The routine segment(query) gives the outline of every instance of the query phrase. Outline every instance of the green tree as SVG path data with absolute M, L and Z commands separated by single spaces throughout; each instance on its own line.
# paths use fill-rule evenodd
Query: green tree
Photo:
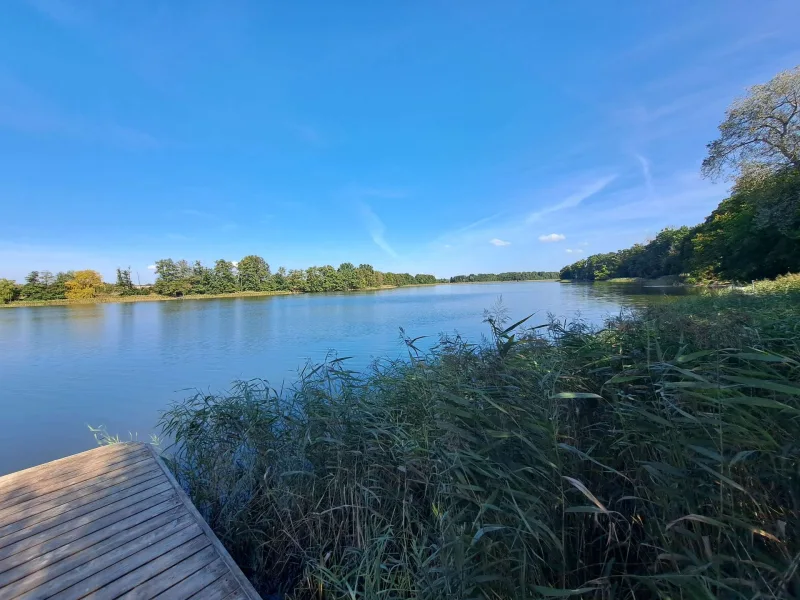
M 14 281 L 7 279 L 0 279 L 0 303 L 6 304 L 16 300 L 19 295 L 20 290 Z
M 70 270 L 65 272 L 58 272 L 55 277 L 55 280 L 48 290 L 49 299 L 57 299 L 66 298 L 66 294 L 67 288 L 66 284 L 75 277 L 75 272 Z
M 197 259 L 192 266 L 192 273 L 190 277 L 190 284 L 192 293 L 199 294 L 211 293 L 213 286 L 213 274 L 211 270 L 206 267 Z
M 22 296 L 27 300 L 42 300 L 46 299 L 46 290 L 40 280 L 40 275 L 38 271 L 32 271 L 25 277 L 25 281 L 21 291 Z
M 315 293 L 324 291 L 324 278 L 321 269 L 318 267 L 309 267 L 305 272 L 305 284 L 302 291 Z
M 212 286 L 211 291 L 216 294 L 225 293 L 232 293 L 237 291 L 237 282 L 233 263 L 224 259 L 220 259 L 215 262 L 212 275 Z
M 788 170 L 754 181 L 741 177 L 729 198 L 723 200 L 699 228 L 693 241 L 694 249 L 693 271 L 701 278 L 721 278 L 748 281 L 754 279 L 771 278 L 790 272 L 800 272 L 800 172 Z
M 183 265 L 187 261 L 180 261 L 177 263 L 171 259 L 162 259 L 155 262 L 157 279 L 154 285 L 154 290 L 157 294 L 169 296 L 186 295 L 191 289 L 191 282 L 192 272 L 190 267 L 187 275 L 184 271 L 186 270 Z
M 323 291 L 329 292 L 334 291 L 347 291 L 343 281 L 338 272 L 332 265 L 326 265 L 320 268 L 320 273 L 323 280 Z
M 240 260 L 237 267 L 241 289 L 247 291 L 264 291 L 270 289 L 271 279 L 270 266 L 262 257 L 254 255 L 248 255 Z
M 301 292 L 306 290 L 305 271 L 293 269 L 288 271 L 286 278 L 286 289 L 295 292 Z
M 272 285 L 275 290 L 284 291 L 288 291 L 287 280 L 287 273 L 285 267 L 280 266 L 272 278 Z
M 66 281 L 74 277 L 74 272 L 60 273 L 55 277 L 50 271 L 33 271 L 25 277 L 25 283 L 20 290 L 20 298 L 27 300 L 41 300 L 64 299 L 66 290 L 65 285 Z
M 48 271 L 42 271 L 40 274 L 40 281 L 43 286 L 48 287 L 54 284 L 56 279 L 52 272 Z
M 357 270 L 356 280 L 357 282 L 357 289 L 374 288 L 379 287 L 382 283 L 382 279 L 380 279 L 372 265 L 366 264 L 360 264 Z
M 345 291 L 358 289 L 358 275 L 355 266 L 349 262 L 341 263 L 337 269 L 343 290 Z
M 703 175 L 715 177 L 728 168 L 740 174 L 753 165 L 775 171 L 790 168 L 800 172 L 800 65 L 790 70 L 781 72 L 765 84 L 753 86 L 744 97 L 736 100 L 727 111 L 725 120 L 719 126 L 720 137 L 708 144 L 708 154 L 702 165 Z
M 129 292 L 134 288 L 131 278 L 131 271 L 130 267 L 127 269 L 122 269 L 118 267 L 116 270 L 117 280 L 115 285 L 118 290 L 124 294 Z
M 175 263 L 177 274 L 179 279 L 189 280 L 192 275 L 192 267 L 187 260 L 181 259 Z

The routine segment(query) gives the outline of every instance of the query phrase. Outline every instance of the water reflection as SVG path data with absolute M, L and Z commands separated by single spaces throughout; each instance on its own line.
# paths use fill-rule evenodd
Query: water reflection
M 233 379 L 266 378 L 276 385 L 295 376 L 296 370 L 309 360 L 320 361 L 333 349 L 341 356 L 351 356 L 350 368 L 361 369 L 378 356 L 403 357 L 405 352 L 399 337 L 400 326 L 411 336 L 430 336 L 419 342 L 422 346 L 435 344 L 439 333 L 458 332 L 476 343 L 488 330 L 482 320 L 484 309 L 492 307 L 500 296 L 512 319 L 533 314 L 530 325 L 545 323 L 549 313 L 568 319 L 581 318 L 599 324 L 607 316 L 657 296 L 686 293 L 687 289 L 645 288 L 641 286 L 608 284 L 591 285 L 540 283 L 482 284 L 406 288 L 376 292 L 220 299 L 3 309 L 0 313 L 0 474 L 85 449 L 93 444 L 85 424 L 105 424 L 111 432 L 127 436 L 129 431 L 147 439 L 161 411 L 172 401 L 185 397 L 189 388 L 224 391 Z M 28 443 L 35 435 L 37 444 Z

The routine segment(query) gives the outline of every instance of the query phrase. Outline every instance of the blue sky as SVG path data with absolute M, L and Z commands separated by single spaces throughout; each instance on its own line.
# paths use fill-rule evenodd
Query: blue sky
M 21 279 L 28 270 L 95 268 L 111 279 L 116 266 L 131 266 L 144 282 L 153 278 L 147 267 L 160 257 L 236 260 L 249 252 L 264 256 L 273 267 L 369 262 L 379 269 L 449 275 L 472 272 L 555 269 L 588 254 L 617 249 L 648 238 L 667 225 L 697 224 L 725 195 L 727 184 L 701 180 L 698 167 L 727 105 L 746 88 L 800 62 L 796 25 L 800 20 L 800 2 L 792 1 L 498 2 L 447 1 L 359 2 L 7 0 L 0 23 L 0 276 Z

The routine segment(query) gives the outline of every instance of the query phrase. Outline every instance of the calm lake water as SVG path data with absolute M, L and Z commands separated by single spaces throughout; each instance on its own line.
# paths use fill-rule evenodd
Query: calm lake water
M 264 378 L 277 388 L 282 381 L 292 382 L 299 367 L 309 361 L 322 361 L 331 350 L 348 357 L 351 368 L 363 368 L 375 357 L 404 355 L 398 328 L 403 327 L 409 336 L 430 336 L 429 345 L 441 333 L 457 332 L 477 342 L 488 330 L 482 319 L 484 309 L 492 307 L 500 297 L 515 321 L 534 312 L 531 324 L 544 323 L 548 313 L 571 319 L 579 317 L 595 323 L 653 295 L 683 293 L 681 289 L 533 282 L 527 283 L 467 284 L 404 288 L 374 292 L 65 306 L 0 309 L 0 475 L 93 447 L 95 442 L 86 425 L 105 425 L 109 432 L 149 440 L 161 411 L 172 402 L 190 395 L 193 389 L 224 391 L 234 379 Z

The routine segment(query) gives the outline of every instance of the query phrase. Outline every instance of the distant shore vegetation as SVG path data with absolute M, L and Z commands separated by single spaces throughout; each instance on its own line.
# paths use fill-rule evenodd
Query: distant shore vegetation
M 264 258 L 249 254 L 237 262 L 219 259 L 210 267 L 199 261 L 190 262 L 185 260 L 162 259 L 155 262 L 156 281 L 152 284 L 142 285 L 133 282 L 130 269 L 117 268 L 116 283 L 103 282 L 101 274 L 93 270 L 69 271 L 54 274 L 49 271 L 31 271 L 21 285 L 9 279 L 0 279 L 0 303 L 24 302 L 33 303 L 48 301 L 107 299 L 154 295 L 165 297 L 178 297 L 194 295 L 214 296 L 251 293 L 302 293 L 351 291 L 448 282 L 429 274 L 418 274 L 382 272 L 367 264 L 342 263 L 337 269 L 329 265 L 301 270 L 280 268 L 274 273 Z
M 160 259 L 153 264 L 157 280 L 152 284 L 142 285 L 134 283 L 130 269 L 118 268 L 115 283 L 103 282 L 101 274 L 93 270 L 70 271 L 54 273 L 47 271 L 31 271 L 22 285 L 8 279 L 0 279 L 0 304 L 34 305 L 49 302 L 60 304 L 92 302 L 134 301 L 150 295 L 152 299 L 195 296 L 216 297 L 236 294 L 243 295 L 263 295 L 295 293 L 342 292 L 442 283 L 496 282 L 557 279 L 558 272 L 539 271 L 460 275 L 446 279 L 440 279 L 430 274 L 395 273 L 378 271 L 368 264 L 342 263 L 337 269 L 329 265 L 301 270 L 280 268 L 273 272 L 265 259 L 256 255 L 249 255 L 236 262 L 219 259 L 210 267 L 199 261 Z
M 628 278 L 652 279 L 667 276 L 680 276 L 691 282 L 728 280 L 748 282 L 800 271 L 800 66 L 777 75 L 767 83 L 752 87 L 748 94 L 732 103 L 719 127 L 720 137 L 708 144 L 708 154 L 703 163 L 703 174 L 714 179 L 722 175 L 733 175 L 734 183 L 731 193 L 703 222 L 696 226 L 664 229 L 651 241 L 618 251 L 593 255 L 562 268 L 561 279 L 589 281 Z
M 527 281 L 550 280 L 555 280 L 559 279 L 559 272 L 549 271 L 526 271 L 524 272 L 505 272 L 497 274 L 489 274 L 485 273 L 465 275 L 457 275 L 452 277 L 447 281 L 450 283 L 497 282 Z

